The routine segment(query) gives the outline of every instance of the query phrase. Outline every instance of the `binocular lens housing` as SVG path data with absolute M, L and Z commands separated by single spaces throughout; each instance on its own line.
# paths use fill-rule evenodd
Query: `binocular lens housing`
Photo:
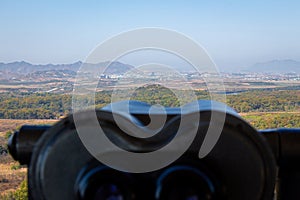
M 176 200 L 204 200 L 217 199 L 216 182 L 213 178 L 208 176 L 209 172 L 208 171 L 200 170 L 202 166 L 193 166 L 193 164 L 185 165 L 174 165 L 158 171 L 146 174 L 135 174 L 122 172 L 100 165 L 94 160 L 89 166 L 85 167 L 79 174 L 76 184 L 78 187 L 75 188 L 76 195 L 80 200 L 101 199 L 120 199 L 124 200 L 139 199 Z
M 173 166 L 163 172 L 160 176 L 157 181 L 158 183 L 156 193 L 156 199 L 167 200 L 204 200 L 215 199 L 215 186 L 213 182 L 208 175 L 199 170 L 199 168 L 195 168 L 190 166 Z
M 53 126 L 24 126 L 10 138 L 8 146 L 10 152 L 15 159 L 28 166 L 28 174 L 29 196 L 30 200 L 52 200 L 63 199 L 88 200 L 92 199 L 139 200 L 196 200 L 200 199 L 207 200 L 223 199 L 228 200 L 269 200 L 279 197 L 284 200 L 300 198 L 300 182 L 300 129 L 284 130 L 286 129 L 257 131 L 237 114 L 228 107 L 223 111 L 203 106 L 213 104 L 209 101 L 199 101 L 199 108 L 191 111 L 200 115 L 200 120 L 192 123 L 198 124 L 196 136 L 192 143 L 179 159 L 169 165 L 155 171 L 140 173 L 132 173 L 117 170 L 97 160 L 85 147 L 78 134 L 73 115 L 61 120 Z M 118 127 L 111 112 L 107 109 L 96 110 L 97 125 L 100 124 L 108 139 L 114 144 L 127 151 L 134 153 L 148 153 L 159 149 L 166 145 L 175 137 L 182 117 L 179 108 L 168 108 L 166 114 L 167 122 L 171 128 L 158 133 L 158 137 L 150 137 L 150 142 L 144 144 L 142 139 L 137 139 L 128 135 Z M 206 157 L 199 159 L 199 152 L 209 128 L 219 125 L 220 121 L 212 119 L 212 114 L 219 116 L 224 116 L 225 120 L 221 134 L 216 144 Z M 145 119 L 150 119 L 149 114 L 150 106 L 145 108 L 145 103 L 132 102 L 134 108 L 126 122 L 128 126 L 132 126 L 136 123 L 145 124 Z M 80 124 L 88 124 L 95 115 L 95 111 L 88 111 L 78 114 L 81 118 Z M 219 105 L 224 108 L 223 104 L 214 101 L 215 108 Z M 163 152 L 167 158 L 169 152 Z M 96 130 L 96 126 L 89 129 Z M 161 137 L 167 141 L 160 141 Z
M 78 199 L 83 200 L 87 200 L 96 199 L 94 200 L 103 199 L 120 199 L 125 200 L 130 199 L 134 199 L 136 195 L 133 190 L 133 180 L 130 174 L 120 173 L 120 172 L 98 164 L 96 164 L 94 168 L 83 169 L 78 178 L 77 183 L 78 187 L 76 187 L 75 192 Z

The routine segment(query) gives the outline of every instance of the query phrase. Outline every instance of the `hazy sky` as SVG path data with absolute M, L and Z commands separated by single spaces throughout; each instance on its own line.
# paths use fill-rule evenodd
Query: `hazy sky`
M 172 29 L 188 35 L 202 45 L 208 52 L 219 67 L 237 67 L 275 59 L 291 59 L 300 60 L 300 1 L 279 0 L 265 1 L 259 0 L 243 1 L 239 0 L 233 1 L 226 0 L 214 1 L 205 0 L 201 1 L 161 1 L 156 0 L 146 1 L 116 1 L 110 0 L 104 1 L 99 0 L 91 1 L 69 1 L 51 0 L 47 1 L 21 0 L 0 0 L 0 62 L 7 62 L 24 60 L 33 63 L 70 63 L 80 60 L 84 60 L 97 45 L 106 39 L 121 32 L 141 27 L 158 27 Z

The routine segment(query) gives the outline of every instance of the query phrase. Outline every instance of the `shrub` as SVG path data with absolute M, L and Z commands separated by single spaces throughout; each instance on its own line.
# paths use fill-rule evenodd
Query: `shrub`
M 14 199 L 17 200 L 28 200 L 28 191 L 27 180 L 24 180 L 20 185 L 18 189 L 15 191 L 14 195 Z
M 19 164 L 15 164 L 11 166 L 11 170 L 17 170 L 21 168 L 21 165 Z
M 11 191 L 5 194 L 0 195 L 0 199 L 3 200 L 28 200 L 28 191 L 27 180 L 24 180 L 20 185 L 18 189 L 17 190 L 13 192 Z

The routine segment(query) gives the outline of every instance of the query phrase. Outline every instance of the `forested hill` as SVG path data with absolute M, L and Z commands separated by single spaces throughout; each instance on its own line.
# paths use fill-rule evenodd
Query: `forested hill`
M 72 96 L 68 94 L 52 94 L 44 93 L 42 94 L 37 93 L 33 94 L 23 94 L 21 95 L 5 94 L 0 95 L 0 119 L 56 119 L 71 112 L 71 108 Z M 243 113 L 250 112 L 300 112 L 300 90 L 272 91 L 264 91 L 259 90 L 255 91 L 244 92 L 237 95 L 227 95 L 227 104 L 239 112 Z M 144 101 L 152 104 L 156 104 L 158 103 L 164 106 L 179 106 L 179 103 L 174 94 L 167 89 L 159 90 L 156 88 L 144 89 L 142 88 L 133 95 L 132 99 Z M 101 108 L 111 102 L 111 91 L 102 91 L 104 92 L 97 93 L 95 101 L 97 108 Z M 196 93 L 199 99 L 208 99 L 207 93 L 203 91 L 197 92 Z

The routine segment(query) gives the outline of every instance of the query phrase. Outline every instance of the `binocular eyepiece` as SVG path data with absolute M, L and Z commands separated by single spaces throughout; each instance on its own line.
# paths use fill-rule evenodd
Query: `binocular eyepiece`
M 13 134 L 9 140 L 9 153 L 22 164 L 28 165 L 29 200 L 43 199 L 47 200 L 68 199 L 84 200 L 88 199 L 125 200 L 137 199 L 162 200 L 187 200 L 210 199 L 247 200 L 300 199 L 300 129 L 282 129 L 257 131 L 230 108 L 222 103 L 202 100 L 196 102 L 197 106 L 187 105 L 187 112 L 182 112 L 182 108 L 165 108 L 164 112 L 156 112 L 151 115 L 151 106 L 141 102 L 133 101 L 125 102 L 130 104 L 127 114 L 117 109 L 111 109 L 114 105 L 118 108 L 125 106 L 124 102 L 118 102 L 96 111 L 85 111 L 81 113 L 71 115 L 52 126 L 22 126 L 20 130 Z M 106 140 L 115 145 L 108 146 L 97 138 L 99 125 L 103 131 Z M 96 154 L 86 146 L 98 143 L 104 151 Z M 139 169 L 146 167 L 162 164 L 157 170 L 131 171 L 132 167 Z M 201 150 L 215 139 L 214 147 L 202 157 Z M 159 129 L 151 128 L 151 122 L 160 123 L 164 118 L 165 122 Z M 156 130 L 156 134 L 146 137 L 150 129 Z M 219 129 L 220 123 L 222 127 L 218 136 L 214 135 Z M 192 140 L 188 137 L 194 130 L 195 134 Z M 177 157 L 179 157 L 168 163 L 164 160 Z M 111 159 L 115 159 L 112 165 L 108 165 Z M 136 157 L 141 159 L 137 162 L 133 162 Z M 91 123 L 95 118 L 98 123 Z M 86 135 L 90 140 L 84 141 Z M 172 147 L 165 151 L 165 147 Z M 176 138 L 179 134 L 181 139 Z M 211 137 L 206 136 L 212 133 Z

